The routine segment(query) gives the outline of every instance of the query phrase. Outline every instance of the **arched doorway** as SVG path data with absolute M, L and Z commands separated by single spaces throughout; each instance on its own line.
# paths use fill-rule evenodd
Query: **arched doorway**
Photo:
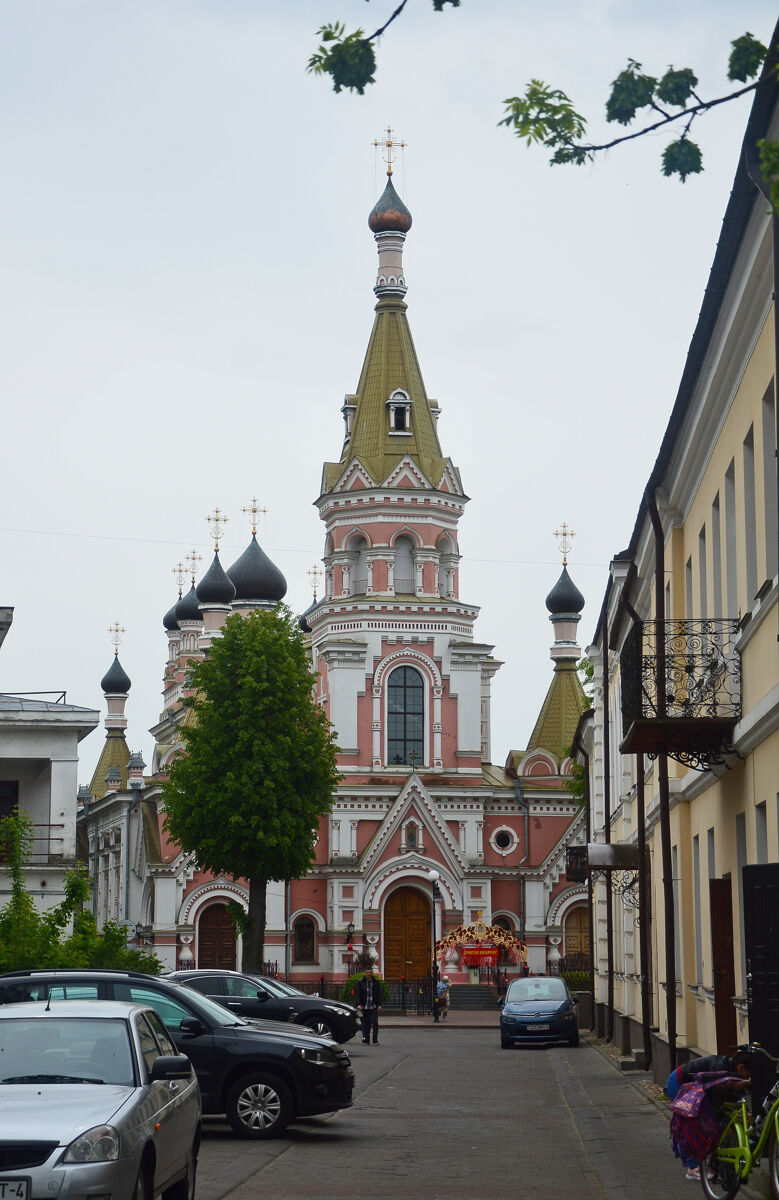
M 432 950 L 431 943 L 431 912 L 430 901 L 417 889 L 410 887 L 402 887 L 391 894 L 386 903 L 384 913 L 384 973 L 386 978 L 420 978 L 430 975 Z
M 587 907 L 582 905 L 571 909 L 566 917 L 564 927 L 564 952 L 566 956 L 574 954 L 590 955 L 590 938 L 588 912 Z
M 198 921 L 198 951 L 197 966 L 202 969 L 236 969 L 236 933 L 235 926 L 226 906 L 221 904 L 213 904 L 204 909 Z

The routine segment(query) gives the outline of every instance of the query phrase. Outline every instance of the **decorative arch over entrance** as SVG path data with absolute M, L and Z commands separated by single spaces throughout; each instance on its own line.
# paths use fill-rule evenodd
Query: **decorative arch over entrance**
M 431 934 L 431 902 L 419 889 L 405 886 L 394 890 L 387 899 L 384 908 L 384 978 L 418 978 L 430 976 L 432 957 Z
M 198 948 L 197 961 L 199 969 L 236 969 L 236 928 L 225 904 L 212 904 L 202 910 L 197 925 Z

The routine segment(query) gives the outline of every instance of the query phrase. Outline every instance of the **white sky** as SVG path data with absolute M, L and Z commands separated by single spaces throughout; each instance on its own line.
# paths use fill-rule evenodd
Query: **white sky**
M 632 55 L 657 75 L 671 64 L 697 68 L 704 97 L 722 92 L 730 40 L 748 29 L 766 42 L 777 14 L 769 0 L 659 0 L 464 0 L 461 9 L 435 13 L 429 0 L 413 0 L 380 46 L 378 82 L 362 97 L 333 93 L 327 80 L 304 73 L 321 22 L 338 19 L 373 30 L 391 13 L 393 0 L 3 0 L 0 69 L 2 135 L 0 380 L 3 416 L 0 603 L 15 606 L 14 623 L 0 654 L 1 691 L 66 689 L 69 702 L 104 709 L 99 683 L 114 653 L 106 630 L 117 618 L 127 629 L 119 657 L 131 678 L 128 741 L 149 763 L 167 648 L 161 618 L 177 596 L 171 568 L 194 545 L 211 560 L 205 515 L 217 504 L 232 518 L 222 548 L 226 566 L 244 549 L 251 531 L 240 510 L 255 494 L 267 509 L 258 538 L 289 580 L 288 603 L 299 612 L 311 602 L 306 570 L 321 557 L 324 531 L 314 508 L 323 463 L 341 452 L 343 395 L 356 385 L 373 318 L 376 249 L 365 220 L 385 181 L 371 143 L 389 123 L 409 145 L 394 179 L 415 220 L 405 248 L 409 316 L 428 392 L 442 407 L 439 434 L 472 499 L 461 525 L 461 596 L 483 608 L 475 633 L 505 662 L 493 688 L 493 762 L 525 746 L 550 680 L 552 631 L 543 602 L 561 568 L 553 530 L 564 520 L 576 530 L 569 570 L 588 601 L 579 630 L 585 647 L 594 629 L 612 556 L 625 545 L 676 394 L 733 178 L 750 98 L 724 107 L 695 126 L 707 172 L 683 185 L 661 178 L 658 163 L 667 135 L 640 141 L 590 168 L 554 168 L 498 125 L 504 100 L 537 76 L 569 92 L 599 138 L 608 84 Z M 88 783 L 104 739 L 100 729 L 83 742 L 79 780 Z

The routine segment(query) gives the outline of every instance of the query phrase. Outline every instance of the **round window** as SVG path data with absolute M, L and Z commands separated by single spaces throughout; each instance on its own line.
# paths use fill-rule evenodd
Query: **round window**
M 513 843 L 513 836 L 506 830 L 500 830 L 495 836 L 495 843 L 498 848 L 503 851 L 508 850 Z

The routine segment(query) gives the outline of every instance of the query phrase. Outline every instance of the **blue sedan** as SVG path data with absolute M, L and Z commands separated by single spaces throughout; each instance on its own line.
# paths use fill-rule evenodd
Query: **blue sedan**
M 511 982 L 502 1004 L 500 1023 L 501 1045 L 505 1050 L 515 1044 L 561 1042 L 567 1042 L 571 1047 L 579 1044 L 578 1020 L 576 1010 L 576 1000 L 572 997 L 564 980 L 555 976 L 541 976 L 516 979 Z

